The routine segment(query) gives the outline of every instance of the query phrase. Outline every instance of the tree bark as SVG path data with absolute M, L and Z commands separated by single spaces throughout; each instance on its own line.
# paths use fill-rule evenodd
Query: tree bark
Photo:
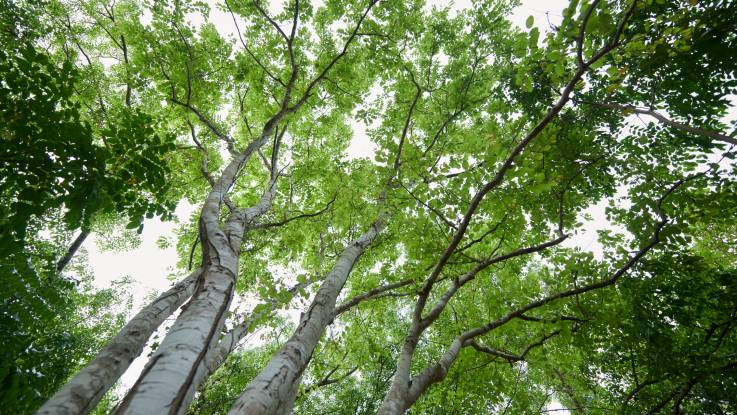
M 225 316 L 233 296 L 238 269 L 241 242 L 245 232 L 257 217 L 268 211 L 275 191 L 276 175 L 272 176 L 267 189 L 258 203 L 250 208 L 233 210 L 223 226 L 219 224 L 220 204 L 234 182 L 240 168 L 259 146 L 253 145 L 248 148 L 245 153 L 231 161 L 208 196 L 203 207 L 199 222 L 203 254 L 203 272 L 190 302 L 184 307 L 182 312 L 152 357 L 139 378 L 116 410 L 115 414 L 183 414 L 195 393 L 195 381 L 206 372 L 205 362 L 208 351 L 216 344 L 225 321 Z
M 408 409 L 410 405 L 407 401 L 407 396 L 410 385 L 410 377 L 411 361 L 417 346 L 420 335 L 415 327 L 412 327 L 410 334 L 405 339 L 398 359 L 397 366 L 390 388 L 385 397 L 377 413 L 381 415 L 398 414 L 402 414 Z
M 251 315 L 222 336 L 224 337 L 215 346 L 209 350 L 205 359 L 205 370 L 198 373 L 193 382 L 193 389 L 198 391 L 201 386 L 222 364 L 242 339 L 250 330 L 254 323 L 263 318 L 272 314 L 281 303 L 273 299 L 266 303 L 267 307 L 258 312 Z M 289 291 L 294 294 L 312 282 L 305 282 L 292 287 Z
M 82 230 L 75 240 L 73 242 L 68 249 L 66 253 L 58 262 L 56 268 L 57 272 L 62 272 L 71 260 L 79 248 L 88 236 L 89 236 L 90 232 L 88 231 Z
M 195 284 L 202 271 L 198 269 L 164 293 L 134 316 L 122 330 L 100 352 L 65 385 L 40 408 L 36 415 L 76 415 L 89 413 L 125 371 L 133 360 L 140 354 L 151 335 L 163 322 L 168 317 L 188 299 L 194 291 Z
M 427 368 L 418 375 L 409 379 L 409 367 L 405 367 L 407 375 L 403 377 L 401 382 L 397 381 L 398 377 L 395 378 L 382 404 L 377 413 L 379 415 L 400 415 L 405 413 L 432 384 L 442 381 L 447 374 L 449 369 L 455 361 L 464 345 L 462 340 L 457 338 L 446 351 L 442 356 L 438 362 Z M 404 362 L 408 364 L 411 360 L 411 354 L 405 354 L 404 348 L 400 360 L 400 364 Z
M 370 229 L 348 245 L 326 277 L 306 313 L 302 315 L 300 322 L 292 336 L 280 350 L 275 354 L 267 365 L 246 388 L 229 412 L 230 415 L 245 414 L 249 415 L 282 414 L 291 413 L 303 372 L 310 360 L 313 352 L 326 328 L 333 318 L 336 301 L 354 265 L 365 250 L 385 226 L 383 219 L 379 219 L 371 225 Z
M 201 370 L 204 354 L 218 334 L 223 324 L 233 291 L 237 269 L 234 265 L 233 257 L 227 257 L 224 252 L 220 252 L 222 264 L 211 264 L 207 267 L 192 299 L 185 307 L 180 316 L 148 363 L 143 372 L 117 410 L 116 414 L 177 414 L 185 410 L 187 404 L 194 392 L 191 388 L 192 379 L 197 371 Z

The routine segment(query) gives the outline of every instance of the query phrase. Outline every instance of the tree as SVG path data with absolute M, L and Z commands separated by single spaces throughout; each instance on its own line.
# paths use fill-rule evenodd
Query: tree
M 0 368 L 0 381 L 3 386 L 2 406 L 9 412 L 24 413 L 34 410 L 51 395 L 120 328 L 125 317 L 125 284 L 98 291 L 92 289 L 90 272 L 78 264 L 66 275 L 58 274 L 70 261 L 74 250 L 65 250 L 72 229 L 90 227 L 93 215 L 111 215 L 112 211 L 130 209 L 127 203 L 147 201 L 136 197 L 138 190 L 122 191 L 120 178 L 106 170 L 106 161 L 130 149 L 122 144 L 119 135 L 109 128 L 102 139 L 108 142 L 103 148 L 94 141 L 94 130 L 84 119 L 75 89 L 80 81 L 80 74 L 70 60 L 57 61 L 38 43 L 41 35 L 48 26 L 38 18 L 42 9 L 37 3 L 19 4 L 3 1 L 0 7 L 0 38 L 4 46 L 0 56 L 0 113 L 3 144 L 0 167 L 0 214 L 0 253 L 3 257 L 0 272 L 5 283 L 0 293 L 0 331 L 5 339 Z M 160 170 L 151 168 L 150 177 L 162 178 Z M 115 129 L 121 129 L 131 122 L 116 122 Z M 139 130 L 146 125 L 135 125 L 132 130 Z M 130 166 L 141 162 L 133 157 Z M 140 124 L 141 118 L 131 120 Z
M 59 388 L 107 342 L 124 325 L 131 298 L 127 293 L 128 285 L 124 279 L 107 288 L 96 291 L 92 286 L 92 274 L 83 267 L 74 266 L 71 272 L 75 279 L 62 277 L 53 272 L 56 259 L 65 246 L 59 244 L 58 237 L 41 237 L 36 234 L 40 228 L 46 233 L 52 233 L 44 226 L 55 227 L 64 222 L 62 218 L 47 215 L 44 222 L 33 221 L 28 228 L 35 236 L 28 241 L 25 251 L 28 259 L 27 265 L 30 272 L 14 274 L 14 278 L 22 279 L 14 282 L 26 283 L 22 290 L 15 290 L 16 285 L 10 284 L 2 289 L 3 301 L 0 307 L 0 333 L 5 339 L 1 353 L 0 380 L 3 392 L 0 401 L 5 411 L 12 413 L 29 413 L 35 410 Z
M 351 408 L 350 413 L 542 413 L 553 399 L 578 412 L 680 412 L 731 413 L 734 405 L 735 355 L 732 230 L 729 220 L 737 210 L 734 133 L 727 133 L 726 113 L 735 90 L 736 5 L 729 1 L 572 1 L 544 38 L 531 16 L 522 31 L 506 20 L 515 2 L 483 1 L 466 10 L 433 9 L 420 2 L 287 2 L 277 9 L 256 1 L 227 1 L 216 10 L 232 21 L 233 35 L 225 38 L 208 19 L 214 11 L 202 3 L 147 4 L 95 1 L 56 5 L 49 23 L 68 30 L 55 33 L 52 52 L 74 44 L 87 61 L 78 100 L 91 103 L 119 94 L 123 114 L 138 113 L 159 121 L 149 130 L 130 135 L 126 116 L 106 118 L 106 128 L 120 132 L 120 154 L 146 152 L 141 143 L 158 133 L 170 133 L 176 144 L 152 164 L 169 173 L 168 192 L 203 204 L 199 214 L 182 229 L 178 245 L 183 264 L 194 271 L 144 309 L 85 367 L 40 408 L 39 413 L 87 413 L 95 407 L 166 317 L 183 307 L 136 382 L 115 408 L 117 414 L 206 412 L 240 414 L 319 413 L 332 406 Z M 575 234 L 587 228 L 584 217 L 606 201 L 610 227 L 598 237 L 603 248 L 596 256 L 575 244 Z M 344 158 L 354 126 L 362 126 L 377 149 L 372 158 Z M 251 351 L 237 351 L 243 337 L 266 324 L 288 331 Z M 307 301 L 295 326 L 278 318 L 280 309 Z M 133 189 L 150 190 L 137 181 L 145 172 L 132 173 Z M 130 200 L 120 188 L 111 189 L 112 200 Z M 230 311 L 236 298 L 245 299 L 246 311 Z M 356 400 L 358 391 L 370 391 L 371 400 Z M 120 59 L 102 64 L 110 50 Z M 664 350 L 681 358 L 663 362 Z M 133 205 L 134 219 L 148 210 Z
M 168 167 L 161 162 L 162 157 L 172 149 L 171 136 L 155 131 L 157 120 L 140 108 L 131 107 L 129 89 L 123 103 L 109 97 L 110 91 L 101 90 L 100 67 L 95 69 L 69 22 L 66 27 L 70 32 L 71 42 L 87 60 L 87 67 L 80 71 L 75 64 L 68 43 L 62 43 L 63 54 L 57 58 L 36 46 L 43 32 L 55 28 L 50 22 L 40 21 L 36 15 L 43 11 L 53 15 L 59 14 L 52 7 L 42 8 L 36 3 L 9 3 L 3 7 L 3 42 L 9 46 L 2 54 L 3 90 L 3 134 L 9 144 L 4 150 L 3 175 L 8 178 L 2 183 L 3 200 L 3 221 L 0 235 L 3 241 L 3 254 L 13 257 L 22 251 L 26 237 L 26 227 L 32 218 L 41 216 L 52 209 L 64 209 L 65 225 L 71 229 L 81 228 L 82 232 L 56 264 L 60 273 L 68 263 L 89 232 L 94 216 L 118 214 L 129 217 L 131 228 L 139 228 L 143 217 L 165 216 L 173 209 L 172 202 L 164 197 L 167 184 Z M 93 102 L 99 104 L 99 108 L 92 108 Z

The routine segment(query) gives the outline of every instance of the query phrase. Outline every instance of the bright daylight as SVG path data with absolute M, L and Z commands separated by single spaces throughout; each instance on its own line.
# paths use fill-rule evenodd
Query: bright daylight
M 0 0 L 0 415 L 86 415 L 487 415 L 737 415 L 737 0 Z

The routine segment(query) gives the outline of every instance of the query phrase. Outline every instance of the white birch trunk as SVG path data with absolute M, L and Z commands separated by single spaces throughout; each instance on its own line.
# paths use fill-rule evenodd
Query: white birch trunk
M 186 306 L 144 369 L 138 380 L 128 393 L 115 412 L 119 415 L 176 414 L 184 414 L 195 393 L 195 381 L 208 373 L 205 364 L 209 349 L 216 344 L 225 321 L 225 316 L 233 296 L 238 269 L 241 242 L 246 228 L 259 216 L 268 210 L 274 193 L 275 176 L 270 182 L 268 188 L 257 205 L 247 209 L 232 212 L 223 227 L 219 223 L 220 203 L 234 179 L 245 157 L 232 160 L 206 200 L 200 219 L 200 231 L 202 239 L 204 270 L 198 286 L 191 300 Z
M 389 391 L 385 396 L 381 406 L 377 412 L 378 415 L 400 415 L 405 413 L 430 386 L 443 380 L 447 374 L 449 369 L 455 361 L 459 354 L 463 346 L 463 338 L 456 338 L 451 345 L 436 363 L 428 367 L 415 377 L 409 377 L 409 367 L 403 367 L 403 376 L 395 376 Z M 408 364 L 411 360 L 411 356 L 414 350 L 410 354 L 406 342 L 399 360 L 400 364 Z M 399 367 L 397 373 L 399 374 Z
M 234 327 L 223 336 L 216 346 L 211 349 L 207 355 L 205 365 L 207 370 L 202 375 L 197 377 L 194 382 L 195 390 L 198 390 L 202 383 L 220 367 L 225 360 L 249 331 L 255 322 L 265 317 L 270 315 L 278 308 L 281 303 L 275 300 L 271 300 L 265 304 L 268 306 L 259 312 L 250 316 Z M 304 282 L 296 285 L 289 290 L 293 295 L 303 288 L 312 283 L 310 282 Z
M 307 312 L 302 315 L 300 322 L 292 336 L 280 350 L 275 354 L 267 365 L 246 388 L 229 412 L 230 415 L 245 414 L 249 415 L 284 414 L 291 413 L 303 372 L 327 326 L 333 320 L 336 301 L 353 267 L 366 248 L 384 227 L 384 222 L 381 218 L 372 224 L 371 228 L 347 246 L 320 287 Z
M 125 371 L 133 360 L 141 353 L 146 343 L 155 330 L 192 295 L 197 280 L 202 270 L 198 269 L 164 293 L 134 316 L 118 334 L 83 368 L 39 409 L 36 415 L 73 415 L 89 413 Z
M 382 404 L 377 413 L 383 415 L 403 414 L 407 410 L 406 400 L 410 385 L 410 380 L 411 360 L 416 349 L 419 337 L 417 331 L 413 326 L 411 334 L 406 337 L 401 350 L 396 369 L 390 388 L 386 395 Z
M 147 364 L 138 380 L 118 407 L 117 414 L 177 414 L 185 412 L 194 392 L 191 387 L 193 378 L 198 370 L 202 370 L 202 362 L 206 351 L 218 337 L 225 319 L 225 314 L 230 304 L 237 274 L 237 256 L 234 252 L 218 251 L 218 262 L 206 265 L 201 282 L 192 299 L 185 307 L 179 317 Z

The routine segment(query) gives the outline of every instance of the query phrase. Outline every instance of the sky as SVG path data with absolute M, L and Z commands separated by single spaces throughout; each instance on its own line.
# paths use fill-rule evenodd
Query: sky
M 140 247 L 124 252 L 106 252 L 99 250 L 95 241 L 97 237 L 93 234 L 84 246 L 89 256 L 89 263 L 95 275 L 95 282 L 98 287 L 107 287 L 113 281 L 125 276 L 131 277 L 141 292 L 153 290 L 160 291 L 172 285 L 167 278 L 174 271 L 177 259 L 174 248 L 160 249 L 155 242 L 160 238 L 170 236 L 178 225 L 176 222 L 163 222 L 155 218 L 145 220 Z M 524 0 L 515 10 L 510 19 L 522 29 L 526 18 L 531 15 L 535 17 L 535 24 L 544 34 L 548 29 L 546 18 L 547 12 L 551 23 L 556 24 L 561 20 L 561 10 L 568 2 L 564 0 Z M 356 123 L 354 127 L 354 136 L 347 150 L 347 158 L 370 157 L 376 147 L 366 136 L 365 127 Z M 235 33 L 230 15 L 212 9 L 210 18 L 216 25 L 223 35 L 231 35 Z M 178 221 L 185 221 L 199 208 L 182 201 L 178 206 L 175 212 Z M 470 7 L 470 0 L 459 0 L 451 3 L 459 8 Z M 440 0 L 429 0 L 430 5 L 441 5 L 448 2 Z
M 171 284 L 169 277 L 173 275 L 185 275 L 184 271 L 176 270 L 177 255 L 173 247 L 160 249 L 156 242 L 159 238 L 170 236 L 178 225 L 176 222 L 162 222 L 156 219 L 147 219 L 144 224 L 140 247 L 124 252 L 105 252 L 100 250 L 96 243 L 97 236 L 93 234 L 83 247 L 87 251 L 89 264 L 95 276 L 95 286 L 102 288 L 110 286 L 111 282 L 125 276 L 129 277 L 133 282 L 131 287 L 134 297 L 134 313 L 142 306 L 145 298 L 150 298 L 151 292 L 160 292 L 168 288 Z M 521 28 L 525 28 L 525 19 L 533 15 L 535 24 L 543 34 L 549 30 L 548 21 L 556 25 L 561 19 L 562 10 L 568 2 L 563 0 L 524 0 L 513 12 L 511 20 Z M 603 211 L 603 204 L 592 209 L 588 213 L 592 215 L 592 220 L 587 222 L 587 231 L 577 235 L 568 243 L 597 252 L 596 230 L 608 227 Z M 348 158 L 371 156 L 376 148 L 367 138 L 363 126 L 355 124 L 354 137 L 347 151 Z M 149 350 L 147 350 L 131 366 L 121 379 L 119 391 L 127 389 L 134 383 L 143 367 Z M 229 14 L 218 11 L 213 7 L 209 20 L 213 22 L 222 34 L 227 36 L 235 34 L 233 23 Z M 180 203 L 175 212 L 178 221 L 186 221 L 199 208 L 185 203 Z M 471 6 L 469 0 L 453 2 L 455 7 L 462 8 Z M 440 0 L 430 0 L 429 4 L 442 5 L 447 3 Z M 547 408 L 561 414 L 567 413 L 554 406 Z M 174 316 L 163 327 L 171 324 Z M 280 2 L 272 5 L 271 9 L 278 6 Z

